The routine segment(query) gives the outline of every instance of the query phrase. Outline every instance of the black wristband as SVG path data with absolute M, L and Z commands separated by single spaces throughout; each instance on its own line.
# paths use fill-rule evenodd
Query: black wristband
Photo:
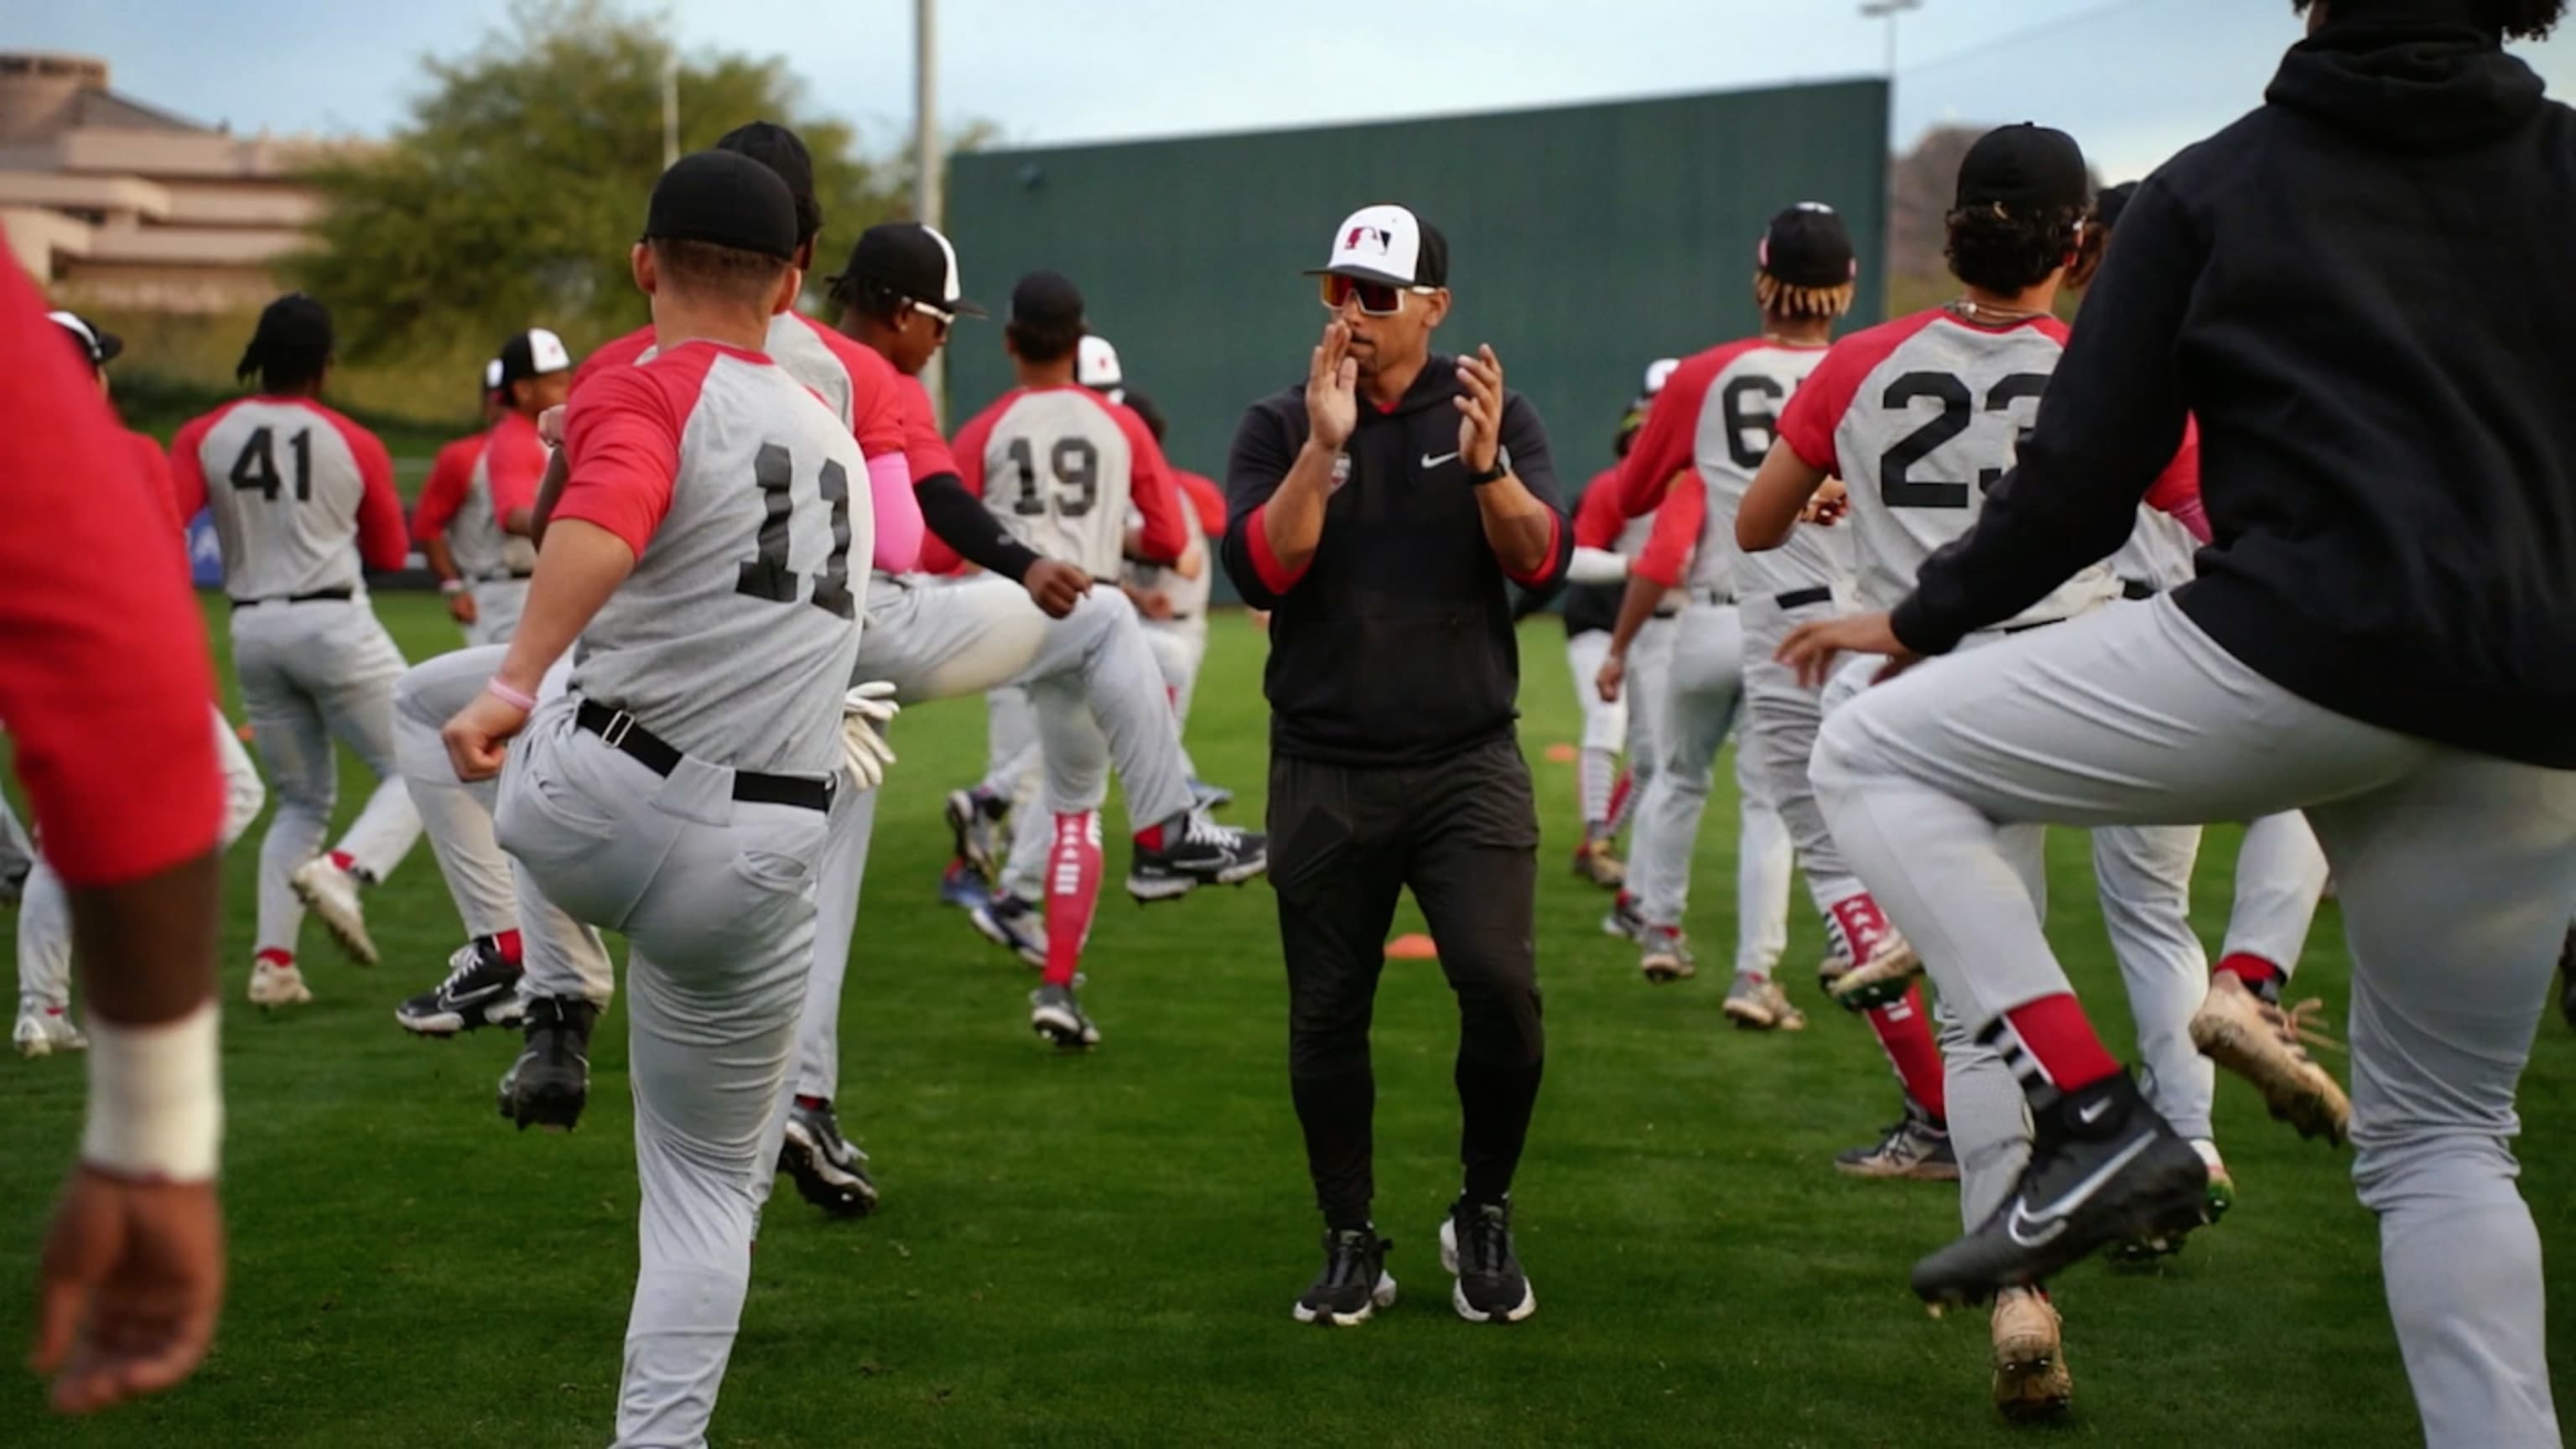
M 1511 475 L 1511 467 L 1507 458 L 1499 454 L 1492 468 L 1483 472 L 1471 472 L 1467 478 L 1471 486 L 1482 487 Z

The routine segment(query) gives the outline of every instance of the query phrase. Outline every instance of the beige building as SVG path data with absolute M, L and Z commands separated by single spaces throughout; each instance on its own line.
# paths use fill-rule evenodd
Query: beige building
M 73 55 L 0 52 L 0 220 L 16 262 L 50 292 L 107 307 L 160 311 L 218 311 L 259 305 L 278 290 L 269 263 L 303 244 L 302 229 L 320 204 L 291 174 L 323 145 L 313 138 L 240 137 L 183 119 L 111 90 L 105 61 Z

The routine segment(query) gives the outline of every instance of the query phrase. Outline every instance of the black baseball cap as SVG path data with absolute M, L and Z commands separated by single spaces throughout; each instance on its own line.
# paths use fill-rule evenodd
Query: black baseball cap
M 896 221 L 869 227 L 854 245 L 842 275 L 825 279 L 836 287 L 846 278 L 880 287 L 951 319 L 960 316 L 981 318 L 988 315 L 982 307 L 962 297 L 957 258 L 953 245 L 936 229 L 916 221 Z
M 1081 293 L 1071 280 L 1054 271 L 1037 271 L 1024 276 L 1014 288 L 1011 297 L 1009 320 L 1012 324 L 1043 327 L 1080 326 L 1084 320 L 1085 306 Z
M 704 151 L 682 157 L 663 173 L 651 193 L 643 236 L 648 240 L 694 241 L 791 261 L 800 243 L 795 201 L 787 182 L 767 165 L 733 151 Z
M 559 336 L 550 330 L 539 328 L 516 333 L 497 354 L 496 362 L 499 369 L 496 390 L 511 383 L 568 370 L 572 365 L 571 355 Z
M 1449 255 L 1443 233 L 1405 206 L 1382 203 L 1364 207 L 1345 218 L 1336 234 L 1325 266 L 1307 271 L 1306 276 L 1337 275 L 1394 286 L 1444 287 L 1448 283 Z
M 812 160 L 808 148 L 791 129 L 765 120 L 757 120 L 731 130 L 715 143 L 714 149 L 747 156 L 770 168 L 786 183 L 796 207 L 800 243 L 819 234 L 823 219 L 815 188 Z
M 1853 281 L 1857 274 L 1856 258 L 1851 238 L 1839 213 L 1824 203 L 1802 202 L 1778 213 L 1769 222 L 1756 251 L 1759 270 L 1789 286 L 1809 288 L 1837 288 Z
M 2115 228 L 2126 207 L 2139 190 L 2139 183 L 2132 181 L 2104 188 L 2096 195 L 2094 204 L 2100 226 L 2106 231 Z
M 2083 209 L 2092 193 L 2084 155 L 2072 137 L 2061 131 L 2026 122 L 1991 130 L 1974 143 L 1963 160 L 1957 178 L 1955 209 L 1995 206 L 2014 213 Z
M 49 312 L 49 319 L 62 329 L 79 349 L 87 366 L 96 371 L 121 354 L 124 345 L 122 337 L 105 331 L 87 320 L 67 310 Z

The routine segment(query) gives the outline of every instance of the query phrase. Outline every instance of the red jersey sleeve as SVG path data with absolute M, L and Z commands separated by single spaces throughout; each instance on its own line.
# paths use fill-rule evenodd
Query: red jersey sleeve
M 1125 433 L 1131 448 L 1131 501 L 1142 517 L 1140 550 L 1150 562 L 1169 563 L 1178 560 L 1189 544 L 1190 535 L 1170 466 L 1141 416 L 1123 405 L 1102 400 Z
M 985 491 L 984 460 L 987 441 L 1002 412 L 1012 399 L 1013 394 L 1007 394 L 968 421 L 955 436 L 951 444 L 957 475 L 969 495 L 982 498 Z
M 144 477 L 167 527 L 176 532 L 185 530 L 186 518 L 177 511 L 177 502 L 169 461 L 156 442 L 146 435 L 128 430 L 123 435 L 135 465 Z
M 580 391 L 585 383 L 593 377 L 615 368 L 632 367 L 643 354 L 654 347 L 656 340 L 654 329 L 648 326 L 603 344 L 588 355 L 575 369 L 567 396 Z
M 680 441 L 699 384 L 714 356 L 710 348 L 684 348 L 643 367 L 627 366 L 598 374 L 580 386 L 571 399 L 565 421 L 566 482 L 551 519 L 581 519 L 615 534 L 640 558 L 670 508 L 679 463 Z
M 184 552 L 175 532 L 136 525 L 165 511 L 88 371 L 74 363 L 23 273 L 0 266 L 0 341 L 14 358 L 0 407 L 0 569 L 0 711 L 50 864 L 73 887 L 110 885 L 147 877 L 214 848 L 224 808 L 207 708 L 215 690 L 203 619 L 188 586 Z
M 191 519 L 207 506 L 207 492 L 202 463 L 203 440 L 221 414 L 220 410 L 194 419 L 182 426 L 174 436 L 170 456 L 172 498 L 183 520 Z
M 1601 472 L 1586 487 L 1578 504 L 1574 524 L 1576 547 L 1606 550 L 1614 549 L 1625 522 L 1620 506 L 1618 468 Z
M 1214 480 L 1188 471 L 1173 469 L 1172 475 L 1176 483 L 1187 495 L 1198 516 L 1202 530 L 1210 537 L 1221 537 L 1225 531 L 1227 507 L 1223 493 Z
M 492 432 L 482 455 L 496 521 L 515 509 L 532 508 L 547 465 L 548 452 L 532 421 L 515 412 L 506 414 Z M 467 471 L 470 477 L 472 460 L 468 458 Z
M 470 487 L 472 467 L 485 438 L 479 436 L 451 441 L 439 449 L 416 504 L 411 526 L 414 537 L 424 540 L 443 535 Z
M 2174 518 L 2201 543 L 2209 543 L 2212 536 L 2200 493 L 2199 444 L 2196 421 L 2187 419 L 2183 440 L 2174 458 L 2144 494 L 2147 505 Z
M 1688 572 L 1705 520 L 1708 490 L 1692 477 L 1681 486 L 1668 489 L 1655 514 L 1650 537 L 1630 567 L 1631 576 L 1645 579 L 1667 588 L 1678 587 Z
M 1616 494 L 1623 517 L 1642 516 L 1658 507 L 1674 474 L 1693 465 L 1700 420 L 1710 386 L 1732 358 L 1749 344 L 1733 344 L 1687 358 L 1674 372 L 1649 409 L 1645 424 L 1618 468 Z
M 333 410 L 314 403 L 313 409 L 339 433 L 359 468 L 363 490 L 357 516 L 357 544 L 365 567 L 378 571 L 398 570 L 404 565 L 410 548 L 390 457 L 383 443 L 372 432 Z
M 1869 336 L 1865 332 L 1834 345 L 1806 381 L 1797 388 L 1778 419 L 1777 436 L 1805 465 L 1831 473 L 1839 471 L 1835 437 L 1861 382 L 1877 359 L 1864 360 L 1863 350 L 1854 345 Z
M 916 487 L 933 478 L 959 475 L 960 468 L 947 443 L 940 435 L 927 392 L 916 378 L 899 378 L 898 398 L 907 455 L 911 464 L 911 476 Z

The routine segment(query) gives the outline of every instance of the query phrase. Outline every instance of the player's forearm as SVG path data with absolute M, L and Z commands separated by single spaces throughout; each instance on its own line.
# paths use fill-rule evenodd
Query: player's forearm
M 1617 619 L 1612 632 L 1611 649 L 1614 654 L 1623 656 L 1646 622 L 1654 616 L 1666 591 L 1662 584 L 1642 576 L 1632 576 L 1628 580 Z
M 1333 469 L 1340 454 L 1309 440 L 1298 454 L 1286 476 L 1264 505 L 1261 521 L 1270 555 L 1291 574 L 1303 570 L 1312 560 L 1320 544 Z
M 1784 441 L 1773 444 L 1738 510 L 1735 529 L 1738 546 L 1749 552 L 1769 551 L 1786 543 L 1808 503 L 1829 476 L 1825 470 L 1809 465 Z
M 89 1009 L 103 1020 L 129 1026 L 157 1025 L 183 1017 L 213 997 L 216 986 L 215 957 L 220 880 L 220 851 L 210 851 L 147 877 L 114 885 L 71 888 L 67 893 L 73 917 L 74 948 Z
M 461 573 L 454 562 L 451 548 L 444 534 L 432 534 L 422 539 L 422 549 L 431 572 L 444 584 L 461 582 Z
M 511 689 L 533 696 L 547 671 L 573 643 L 636 565 L 635 555 L 624 540 L 608 530 L 576 517 L 551 524 L 547 532 L 522 616 L 496 678 Z
M 542 546 L 552 514 L 569 479 L 565 450 L 558 448 L 551 452 L 545 472 L 541 480 L 528 536 Z
M 534 538 L 536 531 L 534 508 L 523 506 L 509 509 L 502 514 L 500 521 L 503 532 L 518 537 Z

